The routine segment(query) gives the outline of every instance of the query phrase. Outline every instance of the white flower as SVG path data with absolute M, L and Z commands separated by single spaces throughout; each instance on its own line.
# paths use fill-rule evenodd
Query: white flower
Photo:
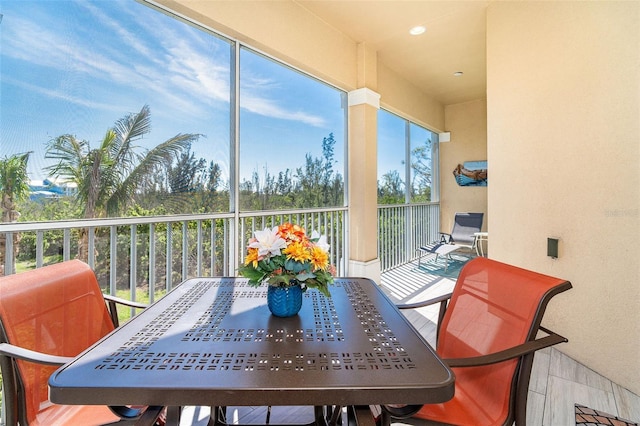
M 276 256 L 281 254 L 280 250 L 286 248 L 286 241 L 278 235 L 278 226 L 271 229 L 267 227 L 262 231 L 255 231 L 255 241 L 249 242 L 249 247 L 258 249 L 258 257 Z
M 318 231 L 314 230 L 313 229 L 311 237 L 312 241 L 317 239 L 317 242 L 314 244 L 328 253 L 330 250 L 330 245 L 328 244 L 326 235 L 320 235 Z

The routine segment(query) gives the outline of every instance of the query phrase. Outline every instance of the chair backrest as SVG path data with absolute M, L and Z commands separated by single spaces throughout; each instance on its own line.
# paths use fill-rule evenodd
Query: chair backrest
M 566 281 L 484 258 L 477 258 L 468 262 L 461 271 L 439 331 L 437 351 L 442 358 L 460 358 L 484 355 L 506 349 L 535 339 L 548 301 L 555 295 L 571 288 L 571 284 Z M 456 418 L 451 424 L 512 424 L 515 416 L 517 398 L 525 397 L 518 402 L 526 407 L 527 391 L 533 354 L 528 354 L 525 366 L 523 357 L 486 366 L 455 368 L 456 380 L 456 391 L 454 399 L 476 406 L 468 411 L 483 418 L 468 419 Z
M 484 213 L 456 213 L 454 219 L 454 223 L 452 228 L 451 235 L 453 242 L 459 244 L 472 245 L 475 238 L 474 233 L 480 232 L 482 227 Z
M 62 356 L 76 356 L 114 328 L 96 278 L 89 266 L 77 260 L 72 260 L 17 274 L 0 277 L 0 341 L 47 354 Z M 3 377 L 15 377 L 15 401 L 9 401 L 11 389 L 7 393 L 7 410 L 18 410 L 6 416 L 16 416 L 22 424 L 29 424 L 41 410 L 45 410 L 52 405 L 48 400 L 48 378 L 58 367 L 40 365 L 20 360 L 10 363 L 3 362 Z M 4 370 L 13 366 L 13 372 Z

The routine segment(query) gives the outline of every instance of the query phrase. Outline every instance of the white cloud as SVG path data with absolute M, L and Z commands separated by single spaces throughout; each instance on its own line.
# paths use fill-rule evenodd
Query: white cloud
M 291 111 L 280 107 L 276 103 L 269 99 L 251 95 L 252 94 L 243 94 L 242 97 L 241 107 L 251 112 L 264 116 L 287 120 L 302 122 L 306 124 L 318 127 L 321 127 L 325 125 L 325 120 L 322 118 L 314 115 L 299 111 Z
M 39 22 L 17 16 L 12 16 L 12 25 L 4 28 L 2 55 L 43 67 L 65 72 L 72 68 L 74 74 L 96 79 L 107 87 L 114 83 L 132 92 L 151 93 L 166 103 L 170 103 L 186 113 L 203 115 L 209 113 L 206 109 L 217 103 L 228 104 L 230 99 L 228 52 L 222 52 L 222 60 L 216 58 L 215 44 L 202 40 L 197 30 L 189 26 L 173 27 L 166 25 L 166 16 L 151 13 L 142 20 L 129 5 L 119 8 L 114 14 L 130 15 L 137 19 L 141 27 L 141 36 L 124 27 L 119 19 L 108 14 L 112 11 L 96 6 L 104 4 L 117 5 L 118 3 L 76 2 L 88 13 L 81 22 L 95 32 L 89 37 L 75 39 L 51 23 Z M 325 120 L 321 117 L 307 112 L 292 110 L 280 99 L 268 96 L 268 91 L 275 87 L 273 80 L 251 80 L 247 78 L 244 82 L 241 108 L 262 116 L 301 122 L 313 126 L 324 126 Z M 39 87 L 31 83 L 19 82 L 20 76 L 13 76 L 12 83 L 49 97 L 91 107 L 112 109 L 107 101 L 97 103 L 50 88 Z M 116 46 L 106 44 L 108 35 L 117 38 L 122 45 Z M 6 72 L 2 79 L 6 81 L 10 73 Z

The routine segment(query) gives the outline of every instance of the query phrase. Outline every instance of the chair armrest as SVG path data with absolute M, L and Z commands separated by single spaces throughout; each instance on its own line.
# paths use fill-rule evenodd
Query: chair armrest
M 436 341 L 438 340 L 440 331 L 440 323 L 441 325 L 445 314 L 448 307 L 448 302 L 452 295 L 452 293 L 448 293 L 443 295 L 430 299 L 424 301 L 408 304 L 399 304 L 395 306 L 399 309 L 412 309 L 424 307 L 432 305 L 436 303 L 440 303 L 439 311 L 438 316 L 438 324 L 436 337 Z
M 104 299 L 110 302 L 114 302 L 118 304 L 135 308 L 143 309 L 148 307 L 148 305 L 143 303 L 136 302 L 125 299 L 110 295 L 103 295 Z
M 450 367 L 467 367 L 488 365 L 501 362 L 534 352 L 538 350 L 558 344 L 568 342 L 566 338 L 545 328 L 541 327 L 539 328 L 550 335 L 497 352 L 481 356 L 455 359 L 442 359 Z
M 414 303 L 406 304 L 396 304 L 397 309 L 412 309 L 419 308 L 432 305 L 436 303 L 440 303 L 448 301 L 451 297 L 452 293 L 448 293 L 431 299 Z
M 7 343 L 0 343 L 0 355 L 2 355 L 17 359 L 48 365 L 59 366 L 63 365 L 73 360 L 73 357 L 66 357 L 47 354 L 23 348 Z
M 569 340 L 543 327 L 539 327 L 539 330 L 543 331 L 549 335 L 505 350 L 482 356 L 454 359 L 442 359 L 450 367 L 467 367 L 488 365 L 519 357 L 556 344 L 566 342 Z M 405 419 L 411 417 L 419 411 L 422 405 L 382 405 L 383 413 L 386 412 L 393 418 L 398 419 Z
M 119 327 L 119 321 L 117 309 L 117 305 L 121 305 L 130 307 L 138 309 L 145 309 L 148 305 L 142 303 L 136 302 L 110 295 L 104 294 L 103 293 L 103 297 L 108 306 L 108 310 L 114 327 Z

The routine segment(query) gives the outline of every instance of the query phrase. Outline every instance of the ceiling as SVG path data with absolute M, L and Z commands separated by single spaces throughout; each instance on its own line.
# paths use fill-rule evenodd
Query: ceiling
M 441 1 L 429 0 L 396 1 L 390 0 L 344 0 L 336 1 L 296 0 L 297 3 L 358 43 L 365 43 L 377 51 L 378 60 L 427 94 L 445 105 L 459 103 L 486 97 L 486 51 L 485 47 L 486 25 L 486 9 L 490 0 L 472 0 L 468 1 L 448 0 Z M 416 25 L 427 27 L 422 35 L 410 35 L 409 30 Z M 454 76 L 454 72 L 462 72 L 463 76 Z

